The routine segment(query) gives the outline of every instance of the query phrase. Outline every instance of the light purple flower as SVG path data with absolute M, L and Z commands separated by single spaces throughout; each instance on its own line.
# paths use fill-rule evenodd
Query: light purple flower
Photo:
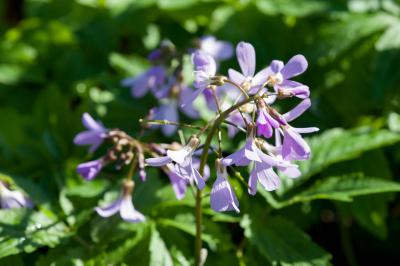
M 200 49 L 210 55 L 214 58 L 219 61 L 221 60 L 225 60 L 231 58 L 233 54 L 233 49 L 232 45 L 228 42 L 218 40 L 213 36 L 205 36 L 201 38 L 200 43 Z
M 194 72 L 195 78 L 194 85 L 197 90 L 193 92 L 191 96 L 186 99 L 181 105 L 184 106 L 193 101 L 206 89 L 208 85 L 210 85 L 212 81 L 211 78 L 215 76 L 217 69 L 216 63 L 213 57 L 206 53 L 199 50 L 192 54 L 192 62 L 194 66 Z
M 239 207 L 239 203 L 234 191 L 231 186 L 227 178 L 227 172 L 225 167 L 217 163 L 217 178 L 212 188 L 210 196 L 210 204 L 212 209 L 219 212 L 228 211 L 235 211 L 238 213 L 240 212 Z
M 179 117 L 178 110 L 180 110 L 186 115 L 191 118 L 199 118 L 199 113 L 194 107 L 192 102 L 189 102 L 185 105 L 183 105 L 183 102 L 187 101 L 188 97 L 189 99 L 193 93 L 192 89 L 182 84 L 179 88 L 179 99 L 170 98 L 160 99 L 160 106 L 153 109 L 152 115 L 151 119 L 162 120 L 166 120 L 172 122 L 179 122 Z M 172 136 L 177 130 L 177 126 L 173 125 L 162 125 L 153 127 L 160 127 L 164 135 L 168 136 Z
M 257 192 L 257 185 L 259 181 L 267 191 L 271 191 L 276 189 L 280 186 L 280 182 L 279 178 L 272 168 L 278 165 L 277 160 L 270 156 L 264 153 L 256 146 L 254 138 L 252 132 L 247 139 L 245 146 L 238 151 L 230 155 L 222 160 L 222 163 L 226 166 L 234 164 L 237 166 L 244 166 L 248 165 L 253 162 L 254 166 L 251 172 L 249 179 L 249 193 L 253 195 Z
M 124 192 L 118 199 L 109 205 L 104 207 L 96 207 L 95 210 L 101 217 L 106 218 L 111 216 L 119 212 L 122 219 L 128 222 L 136 223 L 145 221 L 145 218 L 143 214 L 137 211 L 134 207 L 132 202 L 132 198 L 130 193 L 126 193 Z
M 125 79 L 122 82 L 122 86 L 128 87 L 131 89 L 131 93 L 134 98 L 141 98 L 150 90 L 155 94 L 159 88 L 164 84 L 166 76 L 166 69 L 162 66 L 153 66 L 145 72 L 138 76 Z
M 267 151 L 269 156 L 271 156 L 276 163 L 276 168 L 281 172 L 287 176 L 291 178 L 296 178 L 300 176 L 301 174 L 300 170 L 298 165 L 294 164 L 287 160 L 284 160 L 281 154 L 282 148 L 281 136 L 279 132 L 279 129 L 275 129 L 275 146 L 273 146 L 267 142 L 263 141 L 262 143 L 264 150 L 266 150 Z
M 21 208 L 33 208 L 33 204 L 32 201 L 21 192 L 16 190 L 9 190 L 1 181 L 0 184 L 0 205 L 2 209 Z
M 261 162 L 261 158 L 259 156 L 257 151 L 258 149 L 255 144 L 253 136 L 249 136 L 244 146 L 240 149 L 234 153 L 226 157 L 222 160 L 222 164 L 226 166 L 232 165 L 241 166 L 246 166 L 250 164 L 250 163 L 254 161 Z
M 271 157 L 263 153 L 259 150 L 259 155 L 262 161 L 260 162 L 255 161 L 254 166 L 250 174 L 248 183 L 249 187 L 249 192 L 251 195 L 255 195 L 257 191 L 257 186 L 258 182 L 268 191 L 272 191 L 278 189 L 280 186 L 280 179 L 273 169 L 273 166 L 276 166 L 276 161 Z
M 79 133 L 75 136 L 74 141 L 75 145 L 92 145 L 89 149 L 90 152 L 94 152 L 103 142 L 107 135 L 108 130 L 106 129 L 100 121 L 95 121 L 88 113 L 84 113 L 82 116 L 82 122 L 84 126 L 87 130 Z
M 179 121 L 179 117 L 177 107 L 177 103 L 175 99 L 165 99 L 161 101 L 160 106 L 153 108 L 153 114 L 151 118 L 151 119 L 160 120 L 166 120 L 172 122 L 177 122 Z M 167 136 L 171 136 L 176 132 L 177 128 L 177 126 L 173 125 L 162 125 L 158 126 L 152 126 L 155 127 L 161 127 L 161 130 L 163 134 Z
M 307 69 L 308 65 L 306 58 L 302 55 L 295 55 L 288 61 L 286 65 L 281 61 L 277 60 L 273 60 L 270 65 L 267 69 L 270 85 L 273 85 L 276 91 L 282 97 L 295 96 L 303 99 L 309 97 L 309 87 L 298 82 L 290 80 L 290 78 L 297 76 L 301 74 Z
M 187 179 L 181 176 L 176 172 L 175 173 L 174 165 L 172 164 L 167 164 L 168 172 L 168 176 L 170 180 L 171 184 L 177 199 L 180 200 L 185 196 L 187 188 L 188 183 L 189 183 Z
M 278 128 L 280 124 L 278 124 L 280 123 L 273 118 L 272 118 L 265 107 L 263 108 L 259 108 L 258 117 L 256 121 L 257 129 L 257 135 L 261 135 L 267 138 L 270 138 L 273 134 L 273 128 Z
M 100 172 L 103 166 L 103 162 L 104 163 L 102 159 L 99 159 L 95 160 L 79 164 L 77 167 L 77 172 L 83 177 L 87 180 L 91 180 L 95 178 Z
M 311 151 L 309 146 L 306 141 L 302 138 L 300 134 L 305 133 L 310 133 L 318 131 L 319 129 L 315 127 L 301 128 L 296 128 L 291 126 L 287 124 L 279 131 L 283 135 L 282 156 L 284 160 L 305 160 L 309 158 Z M 283 117 L 287 122 L 290 122 L 298 117 L 306 110 L 311 106 L 311 102 L 309 98 L 305 99 L 299 104 L 290 111 L 284 114 Z
M 166 165 L 174 162 L 174 172 L 180 176 L 185 178 L 191 183 L 195 182 L 199 189 L 203 189 L 205 185 L 205 181 L 196 168 L 193 162 L 193 158 L 192 157 L 195 150 L 199 144 L 199 139 L 196 137 L 192 137 L 187 145 L 177 151 L 167 150 L 167 156 L 154 158 L 150 158 L 146 159 L 146 163 L 152 166 L 158 167 Z
M 256 63 L 256 59 L 254 47 L 249 43 L 244 42 L 240 42 L 236 48 L 236 53 L 237 57 L 242 73 L 232 69 L 228 70 L 230 80 L 231 80 L 240 85 L 251 94 L 256 93 L 259 88 L 267 81 L 268 75 L 268 67 L 255 74 Z

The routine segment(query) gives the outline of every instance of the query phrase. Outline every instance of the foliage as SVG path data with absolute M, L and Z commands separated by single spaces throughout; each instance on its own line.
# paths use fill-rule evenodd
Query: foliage
M 93 213 L 93 206 L 116 197 L 119 188 L 115 176 L 125 174 L 108 168 L 100 178 L 91 182 L 83 181 L 77 174 L 75 168 L 85 155 L 83 150 L 72 146 L 73 136 L 81 130 L 80 115 L 87 111 L 100 117 L 109 128 L 120 128 L 130 133 L 139 131 L 139 121 L 154 104 L 150 96 L 139 102 L 131 98 L 127 89 L 121 87 L 120 82 L 123 78 L 141 73 L 147 66 L 145 55 L 167 37 L 181 48 L 190 47 L 190 40 L 206 34 L 212 34 L 234 43 L 243 40 L 253 43 L 257 50 L 259 68 L 276 58 L 288 59 L 296 53 L 306 54 L 310 67 L 302 81 L 310 86 L 314 104 L 311 111 L 296 121 L 296 125 L 318 125 L 323 131 L 310 137 L 313 158 L 301 164 L 302 176 L 297 179 L 285 179 L 281 190 L 274 193 L 259 190 L 261 196 L 249 197 L 246 185 L 232 179 L 232 183 L 241 204 L 241 214 L 216 213 L 204 202 L 204 229 L 203 240 L 208 251 L 207 265 L 345 265 L 356 259 L 360 265 L 373 262 L 386 265 L 400 263 L 396 248 L 400 240 L 397 226 L 399 215 L 399 166 L 400 60 L 400 2 L 393 0 L 384 1 L 338 0 L 333 1 L 279 0 L 218 1 L 214 0 L 171 1 L 167 0 L 83 0 L 23 1 L 22 19 L 18 19 L 18 10 L 6 8 L 13 0 L 1 2 L 0 42 L 0 179 L 29 194 L 36 206 L 33 210 L 0 210 L 0 265 L 189 265 L 193 264 L 194 220 L 194 196 L 189 192 L 182 201 L 177 201 L 165 175 L 148 169 L 149 180 L 138 185 L 134 197 L 135 206 L 145 214 L 148 221 L 142 224 L 128 224 L 115 217 L 104 219 Z M 147 139 L 163 139 L 160 133 L 156 131 L 143 137 Z M 235 148 L 238 143 L 234 139 L 229 148 Z

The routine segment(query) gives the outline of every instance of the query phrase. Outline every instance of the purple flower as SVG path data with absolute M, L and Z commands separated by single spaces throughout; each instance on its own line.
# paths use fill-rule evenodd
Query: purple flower
M 233 49 L 232 45 L 228 42 L 222 41 L 217 40 L 214 36 L 205 36 L 201 38 L 200 43 L 200 50 L 201 50 L 210 55 L 214 58 L 219 61 L 221 60 L 225 60 L 231 58 L 233 54 Z
M 309 146 L 300 135 L 302 133 L 310 133 L 318 131 L 319 129 L 315 127 L 302 128 L 298 128 L 292 127 L 288 124 L 284 126 L 283 125 L 280 131 L 284 138 L 282 148 L 282 155 L 283 159 L 288 160 L 305 160 L 309 158 L 311 151 Z M 311 102 L 309 98 L 305 99 L 299 104 L 290 111 L 284 114 L 283 117 L 287 122 L 290 122 L 298 117 L 306 110 L 311 106 Z
M 303 55 L 295 55 L 288 61 L 286 65 L 281 61 L 277 60 L 273 60 L 270 65 L 267 69 L 269 82 L 271 86 L 273 85 L 277 93 L 282 97 L 296 96 L 296 97 L 304 99 L 309 97 L 309 90 L 308 86 L 302 84 L 295 81 L 290 80 L 290 78 L 297 76 L 301 74 L 307 69 L 308 65 L 307 61 Z
M 205 185 L 205 181 L 196 168 L 193 162 L 193 158 L 192 157 L 195 150 L 199 144 L 199 139 L 196 137 L 192 137 L 187 145 L 177 151 L 167 150 L 167 156 L 162 157 L 152 158 L 146 159 L 146 163 L 152 166 L 158 167 L 166 165 L 174 162 L 174 172 L 178 175 L 186 179 L 191 183 L 195 182 L 199 189 L 203 189 Z
M 160 106 L 153 109 L 152 119 L 161 120 L 165 120 L 173 122 L 179 122 L 179 118 L 178 109 L 179 109 L 186 115 L 191 118 L 199 118 L 199 113 L 194 107 L 191 101 L 184 105 L 182 104 L 193 94 L 192 90 L 188 87 L 182 84 L 179 88 L 179 99 L 170 98 L 166 98 L 161 100 Z M 177 130 L 177 126 L 173 125 L 163 125 L 154 127 L 161 127 L 164 135 L 168 136 L 172 136 Z
M 174 165 L 172 164 L 167 164 L 168 172 L 168 176 L 170 180 L 171 184 L 177 199 L 180 200 L 185 196 L 187 188 L 188 182 L 189 181 L 185 178 L 181 176 L 176 172 L 175 173 Z
M 172 99 L 166 99 L 162 101 L 159 107 L 157 107 L 153 108 L 153 114 L 151 118 L 151 119 L 162 120 L 166 120 L 172 122 L 177 122 L 179 121 L 179 117 L 177 109 L 177 105 L 176 100 Z M 161 130 L 163 134 L 167 136 L 171 136 L 176 132 L 177 128 L 177 126 L 173 125 L 164 125 L 158 126 L 159 125 L 153 127 L 161 127 Z
M 240 212 L 239 207 L 239 203 L 237 198 L 227 178 L 227 174 L 226 167 L 222 166 L 221 164 L 217 162 L 217 178 L 212 188 L 210 196 L 210 204 L 212 209 L 219 212 L 235 210 L 238 214 Z
M 251 195 L 255 195 L 257 191 L 257 186 L 258 182 L 268 191 L 272 191 L 278 189 L 280 186 L 280 178 L 275 172 L 272 167 L 276 165 L 275 160 L 271 157 L 259 151 L 259 155 L 261 159 L 261 163 L 256 161 L 250 175 L 248 183 L 249 187 L 249 192 Z
M 273 167 L 278 165 L 278 161 L 274 158 L 264 153 L 256 146 L 254 138 L 252 132 L 247 139 L 245 146 L 238 151 L 230 155 L 222 160 L 222 163 L 226 166 L 234 164 L 237 166 L 244 166 L 248 165 L 254 161 L 254 166 L 251 172 L 249 179 L 249 193 L 253 195 L 257 192 L 257 185 L 259 181 L 267 191 L 271 191 L 276 189 L 280 186 L 280 182 L 279 178 L 275 172 L 274 173 Z
M 22 192 L 14 190 L 14 191 L 9 190 L 1 181 L 0 184 L 0 205 L 2 209 L 21 208 L 33 208 L 33 204 L 31 200 L 22 193 Z
M 229 69 L 229 79 L 240 85 L 251 94 L 256 93 L 259 88 L 267 81 L 268 75 L 268 67 L 255 74 L 256 60 L 254 47 L 249 43 L 244 42 L 240 42 L 236 48 L 236 53 L 237 57 L 242 73 L 232 69 Z
M 150 89 L 155 94 L 159 88 L 164 84 L 166 76 L 166 71 L 164 67 L 160 66 L 153 66 L 145 72 L 138 76 L 125 79 L 122 82 L 122 86 L 130 87 L 132 96 L 135 98 L 139 98 L 144 96 Z
M 185 196 L 187 188 L 187 185 L 190 184 L 190 180 L 180 175 L 180 172 L 176 171 L 175 172 L 175 168 L 174 164 L 170 163 L 166 165 L 167 171 L 168 169 L 167 174 L 170 180 L 173 189 L 177 199 L 180 200 Z M 206 181 L 209 177 L 210 173 L 210 169 L 206 164 L 205 166 L 203 175 L 203 179 Z M 200 164 L 200 160 L 194 157 L 192 163 L 194 168 L 198 169 Z
M 273 118 L 271 116 L 268 112 L 264 105 L 263 106 L 259 108 L 258 117 L 256 121 L 257 129 L 257 135 L 261 135 L 267 138 L 271 137 L 273 133 L 273 128 L 278 128 L 280 123 Z
M 87 130 L 79 133 L 75 136 L 74 141 L 75 145 L 92 145 L 89 149 L 90 152 L 94 152 L 102 143 L 107 136 L 108 131 L 103 125 L 100 121 L 95 121 L 88 113 L 84 113 L 82 116 L 82 122 L 84 126 Z
M 195 77 L 194 86 L 198 89 L 194 93 L 183 102 L 182 107 L 191 102 L 201 94 L 207 87 L 212 82 L 211 78 L 215 76 L 217 68 L 216 63 L 213 57 L 206 53 L 199 50 L 192 54 L 192 62 L 194 66 L 194 73 Z
M 103 162 L 104 163 L 102 159 L 98 159 L 96 160 L 87 162 L 79 164 L 77 167 L 77 172 L 83 177 L 87 180 L 91 180 L 95 178 L 100 172 L 103 166 Z
M 96 207 L 95 210 L 99 215 L 105 218 L 109 217 L 119 212 L 122 219 L 126 221 L 134 223 L 141 222 L 145 221 L 145 218 L 143 214 L 137 211 L 134 207 L 132 203 L 132 199 L 131 194 L 133 187 L 133 182 L 131 181 L 125 183 L 122 195 L 115 201 L 109 205 L 102 208 L 100 207 Z

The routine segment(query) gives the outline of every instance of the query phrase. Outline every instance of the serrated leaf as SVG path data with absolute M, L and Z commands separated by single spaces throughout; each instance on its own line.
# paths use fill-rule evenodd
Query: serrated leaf
M 149 249 L 150 251 L 150 266 L 173 266 L 173 264 L 171 256 L 163 240 L 160 235 L 155 226 L 153 226 L 151 234 L 150 245 Z
M 4 210 L 0 210 L 0 219 L 1 223 L 0 232 L 0 258 L 23 252 L 29 253 L 34 251 L 38 248 L 44 246 L 54 247 L 59 244 L 62 238 L 68 237 L 71 233 L 68 227 L 62 222 L 58 221 L 53 217 L 54 215 L 47 211 L 50 214 L 46 215 L 41 212 L 34 212 L 24 209 L 6 209 Z
M 324 266 L 329 264 L 329 260 L 331 259 L 331 255 L 325 251 L 313 242 L 308 235 L 307 235 L 290 222 L 281 217 L 269 217 L 266 219 L 262 219 L 262 222 L 258 220 L 251 220 L 249 216 L 246 215 L 242 220 L 241 225 L 245 231 L 245 235 L 253 245 L 255 245 L 262 254 L 274 265 L 286 265 L 299 266 L 318 265 Z
M 320 62 L 324 63 L 329 60 L 334 60 L 342 53 L 355 45 L 364 38 L 365 38 L 385 29 L 392 24 L 396 22 L 396 18 L 386 13 L 380 13 L 378 12 L 374 14 L 359 14 L 343 13 L 336 17 L 336 22 L 327 24 L 319 29 L 322 31 L 318 34 L 318 41 L 317 45 L 313 47 L 315 53 L 320 55 Z

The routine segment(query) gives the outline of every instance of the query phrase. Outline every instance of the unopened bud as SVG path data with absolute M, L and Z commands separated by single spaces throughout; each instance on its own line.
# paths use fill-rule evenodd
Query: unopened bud
M 198 139 L 197 135 L 192 135 L 190 138 L 188 144 L 186 145 L 192 149 L 196 149 L 198 146 L 200 142 L 199 137 Z

